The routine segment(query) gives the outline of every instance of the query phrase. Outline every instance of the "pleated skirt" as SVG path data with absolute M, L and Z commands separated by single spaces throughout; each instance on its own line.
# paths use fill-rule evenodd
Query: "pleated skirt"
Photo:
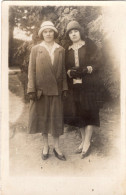
M 59 136 L 63 134 L 63 128 L 64 130 L 63 121 L 63 108 L 62 97 L 60 96 L 47 96 L 43 95 L 39 100 L 35 101 L 30 101 L 29 116 L 29 121 L 28 125 L 29 133 L 39 133 L 46 134 L 50 133 L 53 136 Z

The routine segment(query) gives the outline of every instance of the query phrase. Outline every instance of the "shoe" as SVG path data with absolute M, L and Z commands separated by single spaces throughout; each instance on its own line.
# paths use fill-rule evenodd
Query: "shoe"
M 54 147 L 53 151 L 55 155 L 55 157 L 56 157 L 60 160 L 66 161 L 66 159 L 64 155 L 59 155 L 56 151 Z
M 82 152 L 82 148 L 78 148 L 77 150 L 76 148 L 75 154 L 80 154 Z
M 42 159 L 44 160 L 48 159 L 49 155 L 49 150 L 50 148 L 48 146 L 48 150 L 47 154 L 43 154 L 43 150 L 42 153 Z
M 91 144 L 86 152 L 84 151 L 82 151 L 81 155 L 81 159 L 83 159 L 89 155 L 91 151 Z

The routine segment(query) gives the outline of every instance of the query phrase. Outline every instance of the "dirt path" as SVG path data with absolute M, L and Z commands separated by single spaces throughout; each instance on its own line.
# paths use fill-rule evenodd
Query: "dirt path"
M 101 123 L 100 129 L 95 129 L 93 136 L 91 155 L 82 160 L 80 159 L 80 155 L 74 154 L 75 149 L 76 149 L 80 142 L 80 137 L 76 130 L 71 132 L 65 131 L 64 135 L 60 139 L 60 146 L 65 155 L 66 155 L 67 161 L 63 162 L 55 158 L 52 150 L 53 146 L 51 135 L 49 138 L 50 148 L 50 156 L 48 160 L 44 161 L 41 158 L 41 153 L 43 145 L 43 142 L 41 134 L 28 134 L 27 130 L 28 112 L 28 106 L 30 105 L 24 103 L 21 95 L 20 97 L 13 91 L 12 93 L 12 85 L 9 93 L 10 109 L 10 175 L 40 176 L 62 176 L 60 175 L 69 176 L 93 176 L 91 177 L 100 176 L 112 176 L 117 175 L 117 170 L 119 170 L 119 165 L 120 155 L 119 151 L 120 143 L 120 138 L 119 115 L 119 108 L 115 107 L 109 111 L 107 108 L 102 109 L 100 113 Z M 11 83 L 15 81 L 17 82 L 17 88 L 22 95 L 23 91 L 22 86 L 20 82 L 18 83 L 18 77 L 15 75 L 10 75 L 10 79 Z

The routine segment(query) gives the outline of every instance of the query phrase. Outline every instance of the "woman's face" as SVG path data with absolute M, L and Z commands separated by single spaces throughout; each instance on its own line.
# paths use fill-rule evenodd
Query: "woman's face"
M 43 30 L 43 33 L 42 33 L 44 41 L 49 42 L 47 43 L 54 41 L 54 31 L 51 29 L 47 29 Z
M 74 43 L 79 41 L 80 40 L 81 40 L 80 32 L 78 30 L 74 29 L 70 31 L 69 34 L 70 40 Z

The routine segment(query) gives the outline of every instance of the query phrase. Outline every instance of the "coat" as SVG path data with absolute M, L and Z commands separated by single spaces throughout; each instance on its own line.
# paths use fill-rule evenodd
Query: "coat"
M 82 76 L 82 84 L 73 84 L 73 79 L 68 76 L 67 78 L 68 82 L 69 94 L 64 104 L 64 115 L 66 119 L 71 117 L 71 118 L 78 114 L 75 110 L 74 107 L 74 103 L 75 101 L 79 103 L 81 108 L 83 111 L 87 111 L 91 113 L 96 111 L 96 112 L 98 116 L 99 109 L 102 101 L 101 90 L 102 87 L 99 79 L 100 71 L 102 65 L 101 60 L 101 54 L 98 50 L 96 45 L 90 39 L 86 39 L 85 41 L 85 45 L 84 45 L 78 50 L 79 62 L 79 66 L 85 69 L 86 69 L 87 66 L 92 66 L 93 70 L 94 71 L 90 74 L 86 73 L 86 74 Z M 72 48 L 66 50 L 66 71 L 71 70 L 75 66 L 74 51 Z
M 67 83 L 67 79 L 65 67 L 65 50 L 60 46 L 56 47 L 54 52 L 54 56 L 53 65 L 51 59 L 48 52 L 44 46 L 40 45 L 37 45 L 32 48 L 30 56 L 28 72 L 28 87 L 27 91 L 28 93 L 32 92 L 36 92 L 37 96 L 37 100 L 35 101 L 30 101 L 29 118 L 28 126 L 29 132 L 30 133 L 40 133 L 38 132 L 46 133 L 50 133 L 54 136 L 58 136 L 63 134 L 63 115 L 62 102 L 62 98 L 61 96 L 63 91 L 68 89 Z
M 61 95 L 62 91 L 66 90 L 68 89 L 66 76 L 65 65 L 65 51 L 61 46 L 55 50 L 54 58 L 54 62 L 52 66 L 51 61 L 51 60 L 49 55 L 46 49 L 40 45 L 37 45 L 33 47 L 31 51 L 29 64 L 28 75 L 28 88 L 27 92 L 29 93 L 32 92 L 36 92 L 39 96 L 40 94 L 47 95 Z
M 95 44 L 90 39 L 86 39 L 85 41 L 85 45 L 81 47 L 78 51 L 79 59 L 79 66 L 83 68 L 85 68 L 88 66 L 92 66 L 93 70 L 94 71 L 90 74 L 85 74 L 82 78 L 82 88 L 83 88 L 85 92 L 97 92 L 97 88 L 99 85 L 99 78 L 98 78 L 102 63 L 101 62 L 101 54 L 98 50 Z M 67 48 L 66 53 L 66 71 L 75 67 L 74 50 L 72 49 L 68 50 Z M 67 76 L 69 89 L 72 89 L 74 85 L 73 83 L 73 79 L 68 77 Z

